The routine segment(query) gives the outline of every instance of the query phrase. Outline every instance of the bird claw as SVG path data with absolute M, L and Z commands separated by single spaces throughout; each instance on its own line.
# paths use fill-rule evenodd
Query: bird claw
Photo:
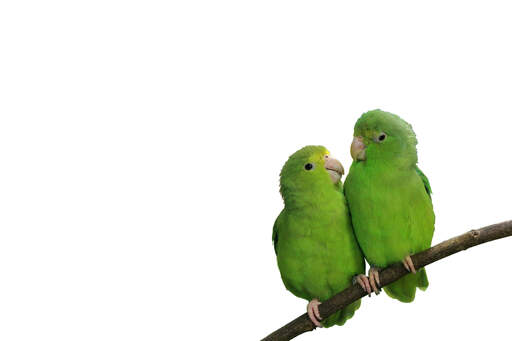
M 402 261 L 403 264 L 407 271 L 414 273 L 416 273 L 416 270 L 412 260 L 410 256 L 411 255 L 407 255 Z
M 376 295 L 380 294 L 380 283 L 379 272 L 380 268 L 374 267 L 370 267 L 369 273 L 368 278 L 369 276 L 369 281 L 372 288 Z
M 308 303 L 307 308 L 307 312 L 309 317 L 314 324 L 318 327 L 322 327 L 321 323 L 318 321 L 322 319 L 321 318 L 318 306 L 322 303 L 319 301 L 315 298 Z
M 369 280 L 367 276 L 363 274 L 359 274 L 353 277 L 353 284 L 357 283 L 362 287 L 365 292 L 367 292 L 369 297 L 371 296 L 372 289 L 371 288 Z

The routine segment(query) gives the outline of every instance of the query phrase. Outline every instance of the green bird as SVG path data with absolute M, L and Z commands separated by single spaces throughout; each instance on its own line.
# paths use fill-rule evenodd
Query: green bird
M 347 319 L 352 317 L 361 304 L 360 299 L 322 321 L 318 308 L 320 303 L 346 288 L 354 282 L 359 283 L 370 295 L 371 289 L 368 278 L 364 275 L 365 269 L 364 257 L 358 245 L 352 229 L 348 208 L 343 193 L 341 179 L 344 169 L 339 161 L 329 156 L 327 149 L 322 146 L 307 146 L 292 154 L 283 167 L 280 176 L 280 190 L 285 206 L 275 222 L 272 237 L 278 265 L 285 287 L 295 295 L 309 301 L 307 308 L 308 315 L 316 326 L 330 327 L 335 324 L 343 325 Z
M 435 219 L 431 197 L 431 189 L 428 179 L 417 166 L 417 140 L 411 125 L 396 115 L 379 110 L 373 110 L 362 115 L 355 124 L 351 153 L 353 161 L 345 183 L 345 194 L 350 208 L 354 230 L 360 246 L 370 266 L 369 279 L 373 290 L 378 293 L 380 284 L 378 273 L 379 268 L 401 261 L 410 274 L 384 287 L 384 291 L 391 297 L 403 302 L 413 302 L 417 287 L 425 291 L 429 284 L 425 269 L 416 270 L 410 255 L 429 248 L 433 237 Z

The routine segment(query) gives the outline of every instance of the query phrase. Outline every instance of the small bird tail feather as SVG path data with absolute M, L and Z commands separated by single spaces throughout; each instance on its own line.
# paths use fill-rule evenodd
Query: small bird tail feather
M 409 274 L 385 287 L 384 286 L 384 291 L 391 297 L 400 301 L 408 303 L 413 301 L 415 297 L 416 287 L 424 291 L 426 290 L 429 284 L 425 269 L 421 267 L 416 274 Z
M 341 326 L 342 325 L 349 319 L 354 316 L 355 311 L 359 308 L 361 304 L 361 300 L 357 300 L 359 301 L 354 302 L 341 310 L 330 316 L 326 319 L 322 321 L 322 325 L 327 328 L 333 326 L 333 325 L 337 325 Z

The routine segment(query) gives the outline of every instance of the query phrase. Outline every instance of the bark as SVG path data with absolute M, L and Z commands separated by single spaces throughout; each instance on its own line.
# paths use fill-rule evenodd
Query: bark
M 477 230 L 472 230 L 463 234 L 445 241 L 417 254 L 410 256 L 417 270 L 439 260 L 474 246 L 512 235 L 512 220 L 488 226 Z M 367 294 L 358 284 L 354 284 L 321 304 L 319 307 L 320 315 L 326 317 L 345 307 L 351 303 L 367 295 Z M 279 329 L 275 331 L 263 339 L 263 341 L 278 340 L 289 340 L 301 334 L 315 329 L 315 325 L 312 323 L 307 314 L 303 314 Z M 381 286 L 385 286 L 395 281 L 408 274 L 402 263 L 397 263 L 379 271 Z

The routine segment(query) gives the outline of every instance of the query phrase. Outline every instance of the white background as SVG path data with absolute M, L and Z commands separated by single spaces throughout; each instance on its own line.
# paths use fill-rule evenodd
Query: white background
M 304 312 L 307 303 L 283 289 L 271 242 L 272 224 L 283 206 L 278 191 L 278 173 L 289 155 L 306 144 L 323 144 L 349 168 L 353 124 L 361 113 L 377 107 L 400 115 L 412 124 L 418 136 L 419 165 L 430 179 L 437 219 L 434 244 L 474 228 L 510 219 L 511 165 L 512 64 L 510 8 L 505 1 L 429 1 L 420 6 L 409 1 L 290 1 L 80 1 L 2 1 L 0 8 L 0 340 L 257 340 Z M 301 335 L 297 340 L 353 340 L 510 339 L 511 238 L 477 247 L 427 267 L 431 285 L 413 304 L 401 304 L 384 296 L 364 300 L 361 308 L 346 325 Z

